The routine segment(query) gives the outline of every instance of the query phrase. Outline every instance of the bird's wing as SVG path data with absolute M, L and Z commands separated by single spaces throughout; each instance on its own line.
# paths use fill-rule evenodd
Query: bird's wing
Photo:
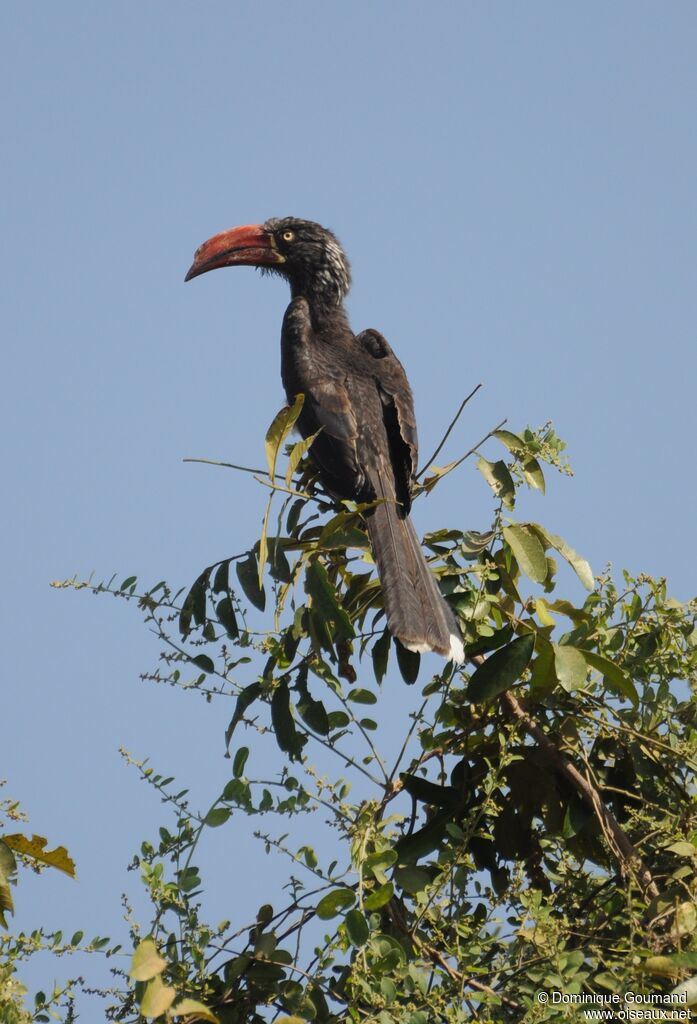
M 320 431 L 312 446 L 312 457 L 319 467 L 326 486 L 341 497 L 370 500 L 371 495 L 365 493 L 366 478 L 358 453 L 359 428 L 349 392 L 342 379 L 335 377 L 326 377 L 320 380 L 316 379 L 306 388 L 306 401 L 298 424 L 304 436 Z
M 394 477 L 396 496 L 405 513 L 409 511 L 411 482 L 416 470 L 418 458 L 418 441 L 412 394 L 404 369 L 385 338 L 377 330 L 369 329 L 356 336 L 356 342 L 370 359 L 370 369 L 378 390 L 382 406 L 382 416 L 388 442 L 390 460 Z

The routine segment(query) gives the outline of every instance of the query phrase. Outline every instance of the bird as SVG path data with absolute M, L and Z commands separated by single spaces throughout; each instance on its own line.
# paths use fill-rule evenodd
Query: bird
M 312 221 L 287 216 L 227 229 L 206 240 L 196 251 L 186 281 L 223 266 L 252 266 L 284 277 L 290 287 L 290 302 L 284 314 L 281 333 L 281 377 L 289 403 L 300 393 L 305 397 L 296 425 L 304 439 L 316 434 L 309 453 L 330 496 L 370 505 L 363 515 L 381 586 L 388 630 L 404 647 L 413 652 L 433 651 L 460 665 L 464 660 L 463 640 L 455 614 L 442 595 L 424 555 L 409 514 L 418 456 L 417 431 L 412 393 L 404 368 L 383 335 L 373 328 L 353 333 L 344 303 L 351 284 L 350 262 L 333 232 Z

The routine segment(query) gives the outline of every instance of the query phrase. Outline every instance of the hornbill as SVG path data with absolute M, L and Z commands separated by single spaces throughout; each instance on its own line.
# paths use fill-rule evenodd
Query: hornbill
M 403 368 L 385 338 L 373 328 L 354 335 L 343 302 L 351 284 L 350 264 L 335 235 L 315 222 L 288 217 L 234 228 L 217 234 L 198 247 L 186 281 L 218 267 L 249 265 L 280 274 L 290 284 L 291 300 L 284 317 L 281 338 L 281 376 L 289 402 L 300 392 L 306 397 L 296 425 L 304 438 L 320 431 L 309 451 L 327 491 L 338 498 L 375 504 L 364 516 L 382 587 L 385 612 L 390 632 L 409 650 L 420 652 L 432 650 L 459 663 L 464 660 L 462 639 L 455 615 L 441 594 L 423 554 L 410 518 L 411 486 L 417 463 L 417 435 L 411 390 Z

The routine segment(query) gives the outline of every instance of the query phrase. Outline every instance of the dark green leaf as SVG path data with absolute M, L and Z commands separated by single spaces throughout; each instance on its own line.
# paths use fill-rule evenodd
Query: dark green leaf
M 249 755 L 249 749 L 246 747 L 241 747 L 236 753 L 233 762 L 233 774 L 236 778 L 240 778 L 243 774 L 245 765 Z
M 239 629 L 233 607 L 230 597 L 225 597 L 216 604 L 216 615 L 220 623 L 226 631 L 227 635 L 232 639 L 237 639 L 239 636 Z
M 366 705 L 373 705 L 377 703 L 377 697 L 372 691 L 362 688 L 355 688 L 350 691 L 347 696 L 347 700 Z
M 214 663 L 210 657 L 203 654 L 199 654 L 191 659 L 193 664 L 207 673 L 213 673 L 215 669 Z
M 179 626 L 180 634 L 185 638 L 191 630 L 192 619 L 199 627 L 205 622 L 206 604 L 206 589 L 210 576 L 211 568 L 207 567 L 195 581 L 185 599 L 182 608 L 179 619 Z
M 486 653 L 497 649 L 508 643 L 513 635 L 513 631 L 511 625 L 507 625 L 495 631 L 492 636 L 486 637 L 482 637 L 475 641 L 465 646 L 465 654 L 468 659 L 480 654 Z
M 470 680 L 467 692 L 468 699 L 476 703 L 492 699 L 509 688 L 518 680 L 530 661 L 534 647 L 534 634 L 525 634 L 494 653 L 475 671 Z
M 250 551 L 245 559 L 238 561 L 236 567 L 238 578 L 245 594 L 252 605 L 261 611 L 265 611 L 266 599 L 264 590 L 259 584 L 259 580 L 257 560 L 253 551 Z
M 577 835 L 584 827 L 589 819 L 593 817 L 593 811 L 580 797 L 573 795 L 570 800 L 565 812 L 562 830 L 563 838 L 570 839 Z
M 388 663 L 391 637 L 388 629 L 385 629 L 381 637 L 377 640 L 372 649 L 372 654 L 373 666 L 376 682 L 381 683 L 386 673 Z
M 306 689 L 300 696 L 297 702 L 298 711 L 302 719 L 309 728 L 321 735 L 327 735 L 330 730 L 330 720 L 325 707 L 321 701 L 312 699 Z
M 229 574 L 230 558 L 220 563 L 216 570 L 213 581 L 212 590 L 215 593 L 229 593 Z
M 229 745 L 234 730 L 243 717 L 246 710 L 262 694 L 262 685 L 258 682 L 254 682 L 242 690 L 238 696 L 233 716 L 229 725 L 226 731 L 226 744 Z
M 402 645 L 395 637 L 394 644 L 399 668 L 402 676 L 405 682 L 410 685 L 415 683 L 418 677 L 420 665 L 420 654 L 409 650 Z
M 353 638 L 354 631 L 349 618 L 344 609 L 340 607 L 334 586 L 330 582 L 326 569 L 317 559 L 310 562 L 306 570 L 305 581 L 306 592 L 311 596 L 313 603 L 323 619 L 334 624 L 335 639 L 340 640 Z
M 443 786 L 435 784 L 419 776 L 407 773 L 401 773 L 400 776 L 404 789 L 417 800 L 432 806 L 455 808 L 461 802 L 461 798 L 457 790 L 450 786 Z
M 283 682 L 277 686 L 273 693 L 271 704 L 271 714 L 273 726 L 279 748 L 290 755 L 292 759 L 298 758 L 306 739 L 298 733 L 295 726 L 290 706 L 290 694 L 287 682 Z
M 353 946 L 360 947 L 364 945 L 368 939 L 370 934 L 368 924 L 363 914 L 357 909 L 352 909 L 347 914 L 345 920 L 346 931 Z

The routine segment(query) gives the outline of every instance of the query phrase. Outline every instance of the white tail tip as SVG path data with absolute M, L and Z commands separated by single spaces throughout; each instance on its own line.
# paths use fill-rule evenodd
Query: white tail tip
M 464 663 L 465 659 L 464 647 L 461 637 L 455 634 L 450 634 L 450 649 L 449 654 L 450 660 L 459 665 Z

